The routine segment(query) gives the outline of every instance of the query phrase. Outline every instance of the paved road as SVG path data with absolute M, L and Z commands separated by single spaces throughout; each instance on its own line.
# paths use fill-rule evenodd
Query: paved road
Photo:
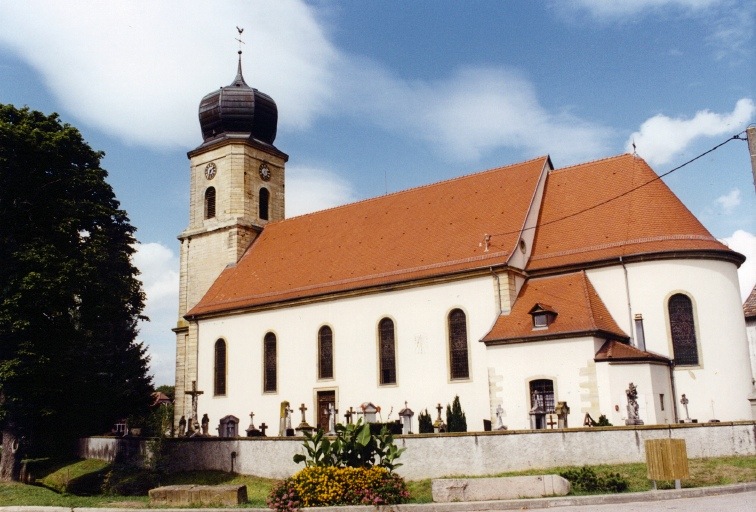
M 586 505 L 551 508 L 525 509 L 531 512 L 633 512 L 637 511 L 650 512 L 677 511 L 712 512 L 756 512 L 756 491 L 741 493 L 729 494 L 659 501 L 648 501 L 628 503 L 616 503 L 600 505 Z

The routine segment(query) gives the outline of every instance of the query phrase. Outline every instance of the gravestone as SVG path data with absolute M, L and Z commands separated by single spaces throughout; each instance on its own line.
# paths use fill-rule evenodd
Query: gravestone
M 402 423 L 402 434 L 406 435 L 412 433 L 412 417 L 414 416 L 414 412 L 408 408 L 408 404 L 405 400 L 405 407 L 399 411 L 399 415 L 401 419 Z
M 557 428 L 561 429 L 568 428 L 568 416 L 570 412 L 570 409 L 565 401 L 557 402 L 557 406 L 555 408 L 555 413 L 557 416 Z
M 298 435 L 304 435 L 305 432 L 312 433 L 315 429 L 307 423 L 305 415 L 306 408 L 304 403 L 302 403 L 299 409 L 301 413 L 301 421 L 297 428 L 295 429 Z
M 218 430 L 220 437 L 227 438 L 231 438 L 238 437 L 238 431 L 239 419 L 232 415 L 227 415 L 220 420 Z
M 494 429 L 497 430 L 507 430 L 507 427 L 504 425 L 503 420 L 504 410 L 501 404 L 498 404 L 496 410 L 496 423 Z
M 360 405 L 362 412 L 363 416 L 366 423 L 377 423 L 376 415 L 380 410 L 380 408 L 376 406 L 371 402 L 366 402 Z
M 543 403 L 543 396 L 537 391 L 533 391 L 531 399 L 533 405 L 529 413 L 530 415 L 531 429 L 542 429 L 546 428 L 546 410 Z
M 441 417 L 441 412 L 443 408 L 439 402 L 436 407 L 438 414 L 436 421 L 433 423 L 434 433 L 441 433 L 446 432 L 446 425 L 443 421 Z
M 327 435 L 335 435 L 336 433 L 335 429 L 336 421 L 336 416 L 338 412 L 334 407 L 333 403 L 329 403 L 326 411 L 328 416 L 328 430 Z
M 261 432 L 255 427 L 253 422 L 254 414 L 253 412 L 250 412 L 250 423 L 247 429 L 246 428 L 247 437 L 259 437 L 261 436 Z
M 291 413 L 293 413 L 293 409 L 291 409 L 289 401 L 282 401 L 280 407 L 279 432 L 279 436 L 294 436 L 294 431 L 291 422 Z
M 686 396 L 686 394 L 682 394 L 680 402 L 683 406 L 685 411 L 685 419 L 681 419 L 679 423 L 698 423 L 698 419 L 691 419 L 689 415 L 688 406 L 689 401 Z
M 355 413 L 351 405 L 349 409 L 344 415 L 347 425 L 352 423 L 353 417 Z

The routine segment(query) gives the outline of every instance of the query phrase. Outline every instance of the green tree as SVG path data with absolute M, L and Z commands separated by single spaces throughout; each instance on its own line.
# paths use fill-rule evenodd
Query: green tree
M 107 173 L 99 167 L 103 153 L 92 150 L 75 127 L 62 123 L 57 114 L 49 115 L 0 103 L 0 266 L 0 425 L 3 447 L 0 462 L 0 480 L 17 479 L 21 457 L 71 449 L 77 437 L 106 432 L 117 418 L 148 410 L 152 386 L 144 346 L 135 341 L 138 321 L 143 318 L 144 295 L 131 259 L 135 241 L 133 228 L 106 181 Z
M 466 432 L 467 430 L 466 416 L 461 407 L 459 397 L 456 395 L 451 406 L 447 405 L 446 414 L 447 432 Z

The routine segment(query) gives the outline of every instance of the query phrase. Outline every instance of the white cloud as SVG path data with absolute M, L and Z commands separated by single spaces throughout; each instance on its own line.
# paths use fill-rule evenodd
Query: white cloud
M 635 143 L 638 153 L 652 165 L 659 165 L 668 163 L 676 156 L 686 150 L 689 145 L 695 140 L 702 137 L 710 137 L 725 134 L 734 134 L 743 129 L 753 116 L 756 111 L 756 107 L 750 98 L 743 98 L 738 101 L 732 113 L 722 114 L 713 113 L 707 110 L 699 111 L 692 119 L 674 118 L 659 114 L 643 122 L 639 130 L 630 136 L 625 145 L 628 152 L 632 152 L 632 144 Z
M 169 384 L 174 383 L 175 365 L 175 338 L 170 329 L 175 326 L 177 318 L 179 281 L 178 266 L 178 257 L 167 247 L 158 243 L 148 243 L 135 245 L 136 252 L 133 258 L 134 265 L 140 270 L 140 276 L 146 296 L 146 305 L 144 314 L 150 318 L 150 322 L 141 322 L 139 339 L 148 346 L 151 372 L 154 376 L 156 385 Z
M 459 70 L 450 77 L 436 82 L 404 81 L 396 78 L 387 71 L 372 63 L 354 60 L 341 75 L 345 77 L 342 94 L 353 114 L 372 120 L 393 132 L 400 132 L 409 137 L 423 139 L 452 159 L 472 162 L 486 152 L 504 147 L 524 149 L 532 154 L 553 153 L 562 163 L 570 163 L 602 154 L 607 150 L 611 129 L 567 114 L 550 112 L 541 105 L 532 83 L 510 70 L 499 68 L 470 67 Z
M 720 240 L 733 250 L 746 256 L 746 260 L 741 266 L 738 271 L 738 277 L 740 286 L 741 298 L 741 302 L 745 301 L 756 283 L 756 235 L 743 230 L 737 230 L 729 237 Z
M 741 204 L 741 193 L 739 189 L 732 189 L 728 194 L 721 196 L 716 200 L 725 214 L 731 214 L 735 209 L 735 208 Z
M 286 169 L 286 214 L 287 218 L 352 202 L 356 199 L 356 195 L 350 183 L 330 171 L 309 167 L 291 167 Z
M 574 8 L 583 9 L 587 10 L 596 17 L 603 18 L 614 18 L 665 8 L 679 8 L 688 11 L 698 11 L 715 5 L 721 3 L 721 0 L 572 0 L 569 4 Z
M 11 47 L 43 76 L 50 90 L 70 112 L 83 122 L 117 136 L 128 142 L 153 146 L 193 146 L 199 137 L 197 119 L 199 99 L 204 95 L 232 82 L 236 71 L 236 25 L 243 26 L 245 78 L 257 88 L 275 97 L 281 110 L 280 125 L 297 127 L 308 126 L 330 101 L 332 76 L 329 67 L 336 54 L 315 19 L 311 8 L 299 0 L 262 0 L 254 3 L 241 0 L 217 2 L 167 0 L 159 2 L 140 0 L 55 2 L 35 0 L 0 3 L 0 17 L 3 21 L 0 43 Z

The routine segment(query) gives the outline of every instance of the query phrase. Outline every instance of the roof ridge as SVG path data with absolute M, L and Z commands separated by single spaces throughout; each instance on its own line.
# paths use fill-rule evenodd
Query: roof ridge
M 563 171 L 571 170 L 579 167 L 583 167 L 612 160 L 623 159 L 621 158 L 631 157 L 639 159 L 645 163 L 645 161 L 642 157 L 628 153 L 622 153 L 611 156 L 580 163 L 564 167 L 556 168 L 551 171 L 550 170 L 550 174 L 558 172 Z
M 472 172 L 443 180 L 424 184 L 413 187 L 376 196 L 360 199 L 352 202 L 298 215 L 269 223 L 270 224 L 279 224 L 288 220 L 302 218 L 324 212 L 335 210 L 382 199 L 389 197 L 401 195 L 423 189 L 429 188 L 467 179 L 485 174 L 503 170 L 511 167 L 528 165 L 541 160 L 545 160 L 550 157 L 546 154 L 529 160 Z

